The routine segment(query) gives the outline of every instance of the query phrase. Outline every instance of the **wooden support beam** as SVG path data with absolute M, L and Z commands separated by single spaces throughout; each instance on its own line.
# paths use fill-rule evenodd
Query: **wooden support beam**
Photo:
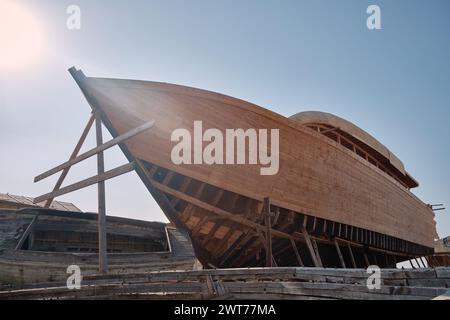
M 266 237 L 266 242 L 267 240 L 266 249 L 266 266 L 268 267 L 272 267 L 272 238 L 271 229 L 272 231 L 271 224 L 271 207 L 270 200 L 267 196 L 265 199 L 264 197 L 264 211 L 265 215 Z
M 280 214 L 280 208 L 278 207 L 276 207 L 276 211 L 274 220 L 272 224 L 272 225 L 276 225 L 278 222 L 278 221 Z
M 70 157 L 69 156 L 69 161 L 77 157 L 78 154 L 81 148 L 84 143 L 87 136 L 91 128 L 93 123 L 94 123 L 95 117 L 93 113 L 91 113 L 91 115 L 79 139 L 77 144 L 74 149 Z M 56 190 L 60 189 L 61 186 L 69 171 L 71 167 L 67 167 L 62 171 L 60 176 L 57 181 L 52 191 L 56 191 Z M 46 201 L 44 208 L 49 208 L 53 200 L 53 198 L 51 198 Z
M 135 162 L 130 163 L 126 164 L 111 170 L 107 171 L 102 174 L 94 176 L 73 184 L 67 186 L 53 192 L 48 193 L 35 198 L 33 202 L 38 203 L 44 201 L 51 198 L 55 198 L 58 196 L 72 192 L 98 183 L 98 182 L 107 180 L 134 170 Z
M 15 250 L 20 250 L 28 236 L 32 233 L 34 228 L 37 223 L 39 214 L 36 214 L 31 221 L 22 235 L 17 244 L 15 248 Z
M 210 231 L 206 236 L 204 240 L 202 240 L 202 245 L 205 245 L 210 242 L 213 238 L 216 232 L 217 232 L 221 225 L 219 222 L 216 222 L 213 227 L 212 227 Z
M 205 223 L 210 219 L 208 216 L 207 212 L 205 212 L 204 216 L 202 219 L 195 227 L 192 231 L 192 235 L 196 235 L 200 230 L 204 223 Z M 198 198 L 201 196 L 206 185 L 205 183 L 201 183 L 201 184 L 195 194 L 195 197 Z M 208 239 L 208 241 L 212 238 L 211 231 L 206 237 L 202 244 L 206 243 L 206 241 L 205 240 Z M 219 226 L 217 223 L 216 223 L 214 227 L 217 228 L 214 230 L 217 230 Z M 188 203 L 188 207 L 193 205 L 189 204 Z M 221 189 L 222 191 L 224 190 L 222 189 Z
M 251 258 L 254 256 L 248 254 L 249 249 L 260 239 L 260 247 L 264 246 L 266 242 L 263 235 L 263 232 L 259 230 L 259 235 L 257 230 L 255 235 L 255 230 L 249 230 L 248 234 L 245 238 L 241 240 L 239 245 L 235 247 L 240 249 L 234 250 L 229 253 L 229 258 L 231 257 L 233 258 L 227 262 L 231 266 L 238 264 L 241 266 L 245 263 L 246 264 L 249 257 Z
M 190 203 L 195 206 L 205 209 L 211 213 L 222 217 L 239 223 L 253 229 L 257 228 L 265 232 L 265 226 L 248 219 L 236 214 L 234 214 L 205 202 L 171 188 L 163 185 L 154 180 L 150 180 L 153 186 L 160 191 L 168 194 Z M 281 238 L 290 239 L 291 235 L 288 234 L 279 230 L 271 229 L 272 236 L 276 236 Z
M 424 265 L 426 262 L 426 267 L 429 267 L 430 265 L 430 264 L 427 257 L 425 256 L 426 257 L 421 257 L 422 261 L 424 259 L 425 260 Z
M 252 230 L 248 230 L 250 231 L 244 232 L 242 233 L 219 258 L 219 266 L 222 266 L 231 256 L 235 248 L 236 248 L 242 243 L 246 241 L 250 238 L 254 236 Z
M 370 262 L 366 253 L 367 252 L 363 252 L 364 262 L 365 260 L 366 266 L 367 267 L 371 266 L 370 265 Z
M 246 265 L 248 260 L 250 260 L 254 254 L 254 252 L 258 252 L 262 247 L 264 247 L 266 254 L 266 259 L 265 266 L 268 267 L 267 263 L 268 263 L 269 260 L 271 265 L 270 267 L 277 267 L 277 264 L 273 255 L 273 254 L 267 255 L 268 249 L 268 243 L 267 238 L 261 230 L 257 229 L 255 230 L 260 240 L 261 240 L 259 245 L 258 243 L 254 248 L 251 248 L 251 243 L 249 242 L 245 245 L 248 247 L 252 249 L 249 254 L 245 257 L 243 263 L 241 260 L 240 264 L 242 265 Z
M 335 239 L 334 238 L 334 242 L 337 253 L 339 257 L 340 263 L 341 261 L 341 266 L 344 268 L 346 268 L 345 262 L 342 254 L 337 240 Z
M 309 235 L 305 227 L 302 227 L 302 233 L 304 237 L 306 244 L 312 259 L 313 263 L 315 267 L 321 267 L 320 263 L 319 263 Z
M 267 254 L 267 242 L 266 238 L 262 232 L 260 231 L 262 230 L 257 229 L 255 230 L 258 236 L 261 241 L 262 246 L 263 246 L 266 251 Z M 266 259 L 267 261 L 267 258 Z
M 216 223 L 211 229 L 202 242 L 202 245 L 206 245 L 214 236 L 221 226 L 220 223 Z M 222 190 L 221 188 L 214 197 L 215 198 L 211 201 L 214 206 L 218 204 L 224 192 L 223 188 Z
M 303 267 L 304 265 L 304 264 L 302 260 L 297 247 L 293 238 L 291 238 L 290 241 L 294 252 L 298 263 L 299 263 L 299 266 Z
M 122 135 L 116 137 L 111 140 L 94 148 L 80 155 L 75 158 L 70 160 L 47 171 L 35 177 L 34 182 L 37 182 L 54 174 L 60 171 L 70 167 L 79 162 L 95 155 L 125 141 L 149 129 L 154 125 L 154 121 L 152 120 L 136 128 L 132 129 L 126 133 Z
M 106 216 L 105 184 L 105 180 L 101 180 L 97 182 L 98 190 L 98 236 L 99 272 L 106 274 L 108 271 L 107 248 Z M 100 115 L 97 112 L 95 117 L 96 131 L 96 139 L 98 147 L 103 145 L 102 128 L 102 124 Z M 97 152 L 97 172 L 98 176 L 104 175 L 104 156 L 103 151 Z
M 396 255 L 402 256 L 406 258 L 407 259 L 409 259 L 409 256 L 407 254 L 396 252 L 391 251 L 373 247 L 367 246 L 365 246 L 360 243 L 351 241 L 341 238 L 336 237 L 336 238 L 339 242 L 349 244 L 352 246 L 359 248 L 377 252 L 385 254 Z
M 353 268 L 357 268 L 357 267 L 353 253 L 350 243 L 347 243 L 347 245 L 349 252 Z
M 165 185 L 166 185 L 170 182 L 173 177 L 175 173 L 172 171 L 168 171 L 162 183 Z
M 316 240 L 312 240 L 312 242 L 313 248 L 316 254 L 318 262 L 320 267 L 323 267 L 323 264 L 321 259 L 319 249 L 318 251 L 318 246 Z
M 206 245 L 214 236 L 217 231 L 220 227 L 221 226 L 219 223 L 215 223 L 214 227 L 211 229 L 209 233 L 202 242 L 202 245 Z M 224 189 L 220 189 L 214 197 L 214 198 L 212 201 L 212 205 L 216 206 L 218 204 L 224 193 Z
M 419 268 L 423 268 L 424 266 L 421 264 L 424 262 L 420 263 L 421 259 L 420 261 L 416 256 L 415 260 L 417 264 L 419 267 Z
M 215 251 L 220 254 L 222 251 L 228 248 L 230 239 L 234 234 L 237 230 L 237 228 L 241 225 L 238 223 L 234 222 L 229 225 L 229 229 L 221 241 L 222 243 L 217 247 Z M 240 238 L 239 236 L 235 241 L 234 243 L 236 243 Z M 232 244 L 230 245 L 231 247 L 232 245 Z
M 332 132 L 339 129 L 338 127 L 332 127 L 334 128 L 329 128 L 322 131 L 318 131 L 323 134 L 330 132 Z

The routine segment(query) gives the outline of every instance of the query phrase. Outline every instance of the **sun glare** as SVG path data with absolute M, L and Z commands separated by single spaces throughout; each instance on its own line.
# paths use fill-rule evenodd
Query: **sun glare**
M 39 22 L 30 11 L 16 2 L 5 0 L 0 0 L 0 70 L 16 70 L 24 68 L 36 63 L 43 52 L 44 46 L 44 34 L 42 28 Z

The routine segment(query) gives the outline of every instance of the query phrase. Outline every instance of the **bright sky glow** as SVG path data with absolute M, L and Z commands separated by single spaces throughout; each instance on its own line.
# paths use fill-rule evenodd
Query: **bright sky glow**
M 2 0 L 0 3 L 0 42 L 2 45 L 0 52 L 0 70 L 15 70 L 22 69 L 32 64 L 37 62 L 42 55 L 44 50 L 44 33 L 38 19 L 35 18 L 31 12 L 19 4 L 8 0 Z

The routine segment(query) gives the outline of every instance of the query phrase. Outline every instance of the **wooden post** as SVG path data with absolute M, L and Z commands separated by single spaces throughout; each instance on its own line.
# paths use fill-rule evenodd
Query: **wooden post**
M 266 265 L 267 267 L 271 267 L 273 266 L 272 261 L 272 245 L 271 224 L 271 211 L 270 198 L 266 197 L 265 199 L 264 197 L 264 206 L 266 233 Z
M 303 267 L 304 265 L 304 264 L 301 258 L 297 247 L 293 238 L 291 238 L 290 241 L 293 248 L 294 252 L 296 256 L 297 261 L 299 264 L 299 265 Z
M 99 272 L 104 273 L 104 274 L 108 272 L 107 249 L 106 219 L 105 191 L 105 182 L 101 180 L 98 184 L 98 237 L 99 259 Z M 95 117 L 97 146 L 99 147 L 103 144 L 102 129 L 102 124 L 100 114 L 96 113 Z M 104 174 L 104 157 L 103 150 L 97 154 L 97 171 L 98 175 Z
M 348 242 L 347 244 L 350 255 L 351 260 L 353 268 L 357 268 L 357 267 L 354 257 L 352 249 L 350 244 Z
M 318 246 L 316 240 L 313 239 L 312 242 L 313 247 L 316 254 L 317 260 L 319 264 L 320 267 L 323 267 L 323 264 L 321 259 L 319 249 L 318 251 Z
M 334 243 L 336 248 L 336 250 L 338 254 L 339 259 L 341 263 L 341 266 L 344 268 L 346 268 L 345 262 L 338 243 L 336 239 L 334 239 Z
M 305 239 L 306 244 L 310 253 L 313 263 L 315 267 L 321 267 L 321 266 L 318 261 L 315 251 L 312 245 L 311 240 L 307 231 L 305 227 L 302 227 L 302 233 Z
M 91 185 L 97 184 L 101 181 L 104 181 L 118 176 L 134 170 L 135 168 L 135 162 L 130 162 L 130 163 L 123 165 L 113 169 L 107 171 L 102 174 L 93 176 L 88 178 L 72 184 L 52 192 L 34 198 L 33 203 L 39 203 L 48 199 L 63 195 L 80 189 L 85 188 Z

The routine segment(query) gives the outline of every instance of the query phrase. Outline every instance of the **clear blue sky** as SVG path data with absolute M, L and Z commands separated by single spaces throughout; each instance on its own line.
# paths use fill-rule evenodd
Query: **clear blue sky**
M 35 175 L 65 160 L 69 155 L 88 117 L 90 109 L 66 70 L 73 65 L 83 69 L 87 75 L 155 80 L 194 86 L 223 93 L 256 103 L 286 116 L 305 110 L 319 110 L 333 113 L 353 122 L 373 135 L 392 150 L 404 163 L 407 169 L 422 185 L 413 191 L 426 203 L 444 203 L 450 207 L 450 143 L 449 139 L 450 97 L 450 0 L 421 1 L 338 0 L 322 1 L 167 1 L 79 1 L 36 0 L 32 1 L 17 1 L 39 20 L 45 33 L 45 50 L 39 61 L 24 70 L 0 70 L 0 191 L 36 196 L 49 191 L 54 181 L 33 184 L 32 180 Z M 135 175 L 131 174 L 107 182 L 107 208 L 110 214 L 153 220 L 164 220 L 164 216 Z M 96 193 L 93 187 L 60 198 L 75 203 L 85 210 L 96 211 Z M 381 7 L 382 30 L 370 31 L 366 28 L 366 8 L 371 3 Z M 71 4 L 79 5 L 82 13 L 81 30 L 66 29 L 66 7 Z M 69 176 L 68 184 L 95 173 L 95 159 L 74 169 Z M 450 217 L 447 210 L 437 212 L 438 233 L 442 237 L 450 234 Z M 106 152 L 108 168 L 123 163 L 126 159 L 116 150 Z M 94 142 L 92 135 L 87 146 L 92 146 Z

